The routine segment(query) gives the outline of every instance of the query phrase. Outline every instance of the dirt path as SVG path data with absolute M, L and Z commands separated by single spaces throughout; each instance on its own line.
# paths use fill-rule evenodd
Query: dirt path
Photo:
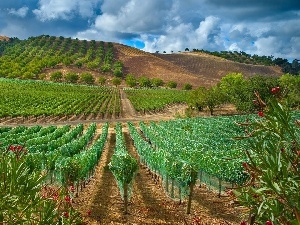
M 124 118 L 132 118 L 137 117 L 137 114 L 129 99 L 127 98 L 126 94 L 122 88 L 120 88 L 121 105 L 122 109 L 121 110 L 123 119 Z
M 119 194 L 119 191 L 113 175 L 110 171 L 108 166 L 115 147 L 115 140 L 116 136 L 114 132 L 110 130 L 107 142 L 96 170 L 95 174 L 93 178 L 88 184 L 83 191 L 79 193 L 79 197 L 75 198 L 75 202 L 74 207 L 79 210 L 84 217 L 85 222 L 88 224 L 109 224 L 112 218 L 116 220 L 121 224 L 123 224 L 125 218 L 122 212 L 122 200 Z M 88 216 L 87 213 L 90 209 L 91 215 Z

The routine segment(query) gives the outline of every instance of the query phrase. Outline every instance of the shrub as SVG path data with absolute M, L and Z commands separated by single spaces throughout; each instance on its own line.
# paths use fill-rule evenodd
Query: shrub
M 135 77 L 131 74 L 129 74 L 127 75 L 125 80 L 127 85 L 130 87 L 135 87 L 137 85 L 137 81 Z
M 42 73 L 38 75 L 38 79 L 43 80 L 46 78 L 46 74 L 44 73 Z
M 159 87 L 164 85 L 164 83 L 162 79 L 158 78 L 153 78 L 151 81 L 152 86 L 155 87 Z
M 78 83 L 77 82 L 79 78 L 79 75 L 74 72 L 68 72 L 65 76 L 66 83 L 67 82 L 74 83 Z
M 101 85 L 104 85 L 106 82 L 106 78 L 102 76 L 101 75 L 98 79 L 98 83 Z
M 250 127 L 247 130 L 248 134 L 245 138 L 249 141 L 250 148 L 245 151 L 248 161 L 242 163 L 246 171 L 249 175 L 249 180 L 245 187 L 243 187 L 234 192 L 240 202 L 250 209 L 250 218 L 249 223 L 253 225 L 255 221 L 259 224 L 272 224 L 276 225 L 283 224 L 300 224 L 300 150 L 300 120 L 293 117 L 290 109 L 281 103 L 279 98 L 272 98 L 266 105 L 262 100 L 256 91 L 257 100 L 254 102 L 260 106 L 260 110 L 258 114 L 262 119 L 250 123 L 242 124 Z M 275 97 L 280 97 L 280 88 L 278 87 L 271 90 Z
M 138 81 L 140 86 L 143 87 L 151 87 L 151 82 L 149 78 L 144 76 L 143 76 L 141 77 L 140 77 Z
M 64 224 L 68 225 L 73 224 L 82 224 L 79 213 L 74 210 L 70 201 L 66 202 L 66 196 L 69 196 L 68 191 L 63 188 L 59 188 L 55 189 L 44 184 L 45 176 L 41 175 L 41 171 L 32 170 L 29 163 L 26 149 L 21 145 L 13 146 L 12 145 L 6 150 L 0 149 L 0 196 L 1 200 L 0 207 L 0 224 L 21 224 L 25 225 L 38 224 Z
M 167 87 L 172 88 L 176 88 L 177 87 L 177 83 L 174 81 L 170 81 L 167 83 Z
M 112 80 L 112 84 L 116 86 L 119 86 L 121 84 L 122 80 L 120 78 L 114 77 Z
M 89 73 L 85 72 L 87 73 L 82 73 L 80 76 L 80 82 L 87 84 L 93 84 L 95 81 L 95 79 L 91 73 Z
M 191 90 L 192 89 L 192 85 L 188 83 L 187 83 L 183 85 L 183 90 Z
M 61 80 L 63 76 L 62 72 L 60 71 L 56 71 L 52 73 L 51 72 L 50 79 L 52 81 L 56 81 L 56 82 Z

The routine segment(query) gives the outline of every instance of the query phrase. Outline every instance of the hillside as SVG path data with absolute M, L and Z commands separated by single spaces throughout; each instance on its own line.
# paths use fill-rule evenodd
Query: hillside
M 203 74 L 195 74 L 187 70 L 181 66 L 179 66 L 170 61 L 160 58 L 153 54 L 142 51 L 128 46 L 117 44 L 115 42 L 114 46 L 115 48 L 116 58 L 124 63 L 124 74 L 130 73 L 137 77 L 144 76 L 151 78 L 160 78 L 166 82 L 173 80 L 178 83 L 179 89 L 185 83 L 189 83 L 196 87 L 199 86 L 209 86 L 217 82 L 219 80 L 210 78 Z
M 203 53 L 187 53 L 161 54 L 152 54 L 131 47 L 118 44 L 114 44 L 117 59 L 124 63 L 124 70 L 125 74 L 131 73 L 138 77 L 144 75 L 151 78 L 156 77 L 163 79 L 165 81 L 173 80 L 177 82 L 180 87 L 185 83 L 191 83 L 194 87 L 203 86 L 210 86 L 215 84 L 225 75 L 232 72 L 241 73 L 247 77 L 255 75 L 278 76 L 282 75 L 281 68 L 276 66 L 270 66 L 252 65 L 230 61 L 222 58 Z
M 29 38 L 26 40 L 20 40 L 16 38 L 8 42 L 0 42 L 0 76 L 8 78 L 35 79 L 42 79 L 49 80 L 53 72 L 60 71 L 63 77 L 56 80 L 70 82 L 64 77 L 69 73 L 75 73 L 80 75 L 84 73 L 89 72 L 94 78 L 96 82 L 100 76 L 104 76 L 107 80 L 106 84 L 111 85 L 111 81 L 117 71 L 119 77 L 123 73 L 123 78 L 129 73 L 137 77 L 145 76 L 149 78 L 159 78 L 165 82 L 174 81 L 178 84 L 177 88 L 181 89 L 185 83 L 189 83 L 195 88 L 202 86 L 208 87 L 214 85 L 224 76 L 229 73 L 242 73 L 245 77 L 255 75 L 280 76 L 282 73 L 280 67 L 272 66 L 262 66 L 240 63 L 231 61 L 202 52 L 189 52 L 169 54 L 154 54 L 145 52 L 138 49 L 120 44 L 100 41 L 90 41 L 44 35 Z M 0 40 L 10 40 L 8 37 L 0 36 Z
M 1 36 L 0 34 L 0 41 L 8 41 L 9 39 L 9 37 L 5 36 Z

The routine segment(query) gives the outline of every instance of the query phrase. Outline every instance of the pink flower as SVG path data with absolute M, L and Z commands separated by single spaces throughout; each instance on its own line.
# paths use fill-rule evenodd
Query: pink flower
M 264 113 L 261 111 L 259 111 L 258 114 L 258 116 L 263 117 L 264 117 Z
M 272 225 L 274 224 L 270 221 L 266 221 L 266 225 Z
M 242 225 L 246 225 L 248 224 L 244 221 L 243 221 L 239 224 Z
M 92 215 L 91 214 L 91 210 L 88 210 L 87 213 L 88 216 Z

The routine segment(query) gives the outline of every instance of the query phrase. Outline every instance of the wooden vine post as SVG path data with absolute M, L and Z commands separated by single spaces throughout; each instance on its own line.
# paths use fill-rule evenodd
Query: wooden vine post
M 125 181 L 124 186 L 124 196 L 123 194 L 124 200 L 124 213 L 127 214 L 128 214 L 128 185 Z
M 196 182 L 197 176 L 197 170 L 196 172 L 193 168 L 192 170 L 191 173 L 190 177 L 191 175 L 191 180 L 189 184 L 189 188 L 188 201 L 186 213 L 189 214 L 190 214 L 191 209 L 191 205 L 193 193 L 193 190 Z

